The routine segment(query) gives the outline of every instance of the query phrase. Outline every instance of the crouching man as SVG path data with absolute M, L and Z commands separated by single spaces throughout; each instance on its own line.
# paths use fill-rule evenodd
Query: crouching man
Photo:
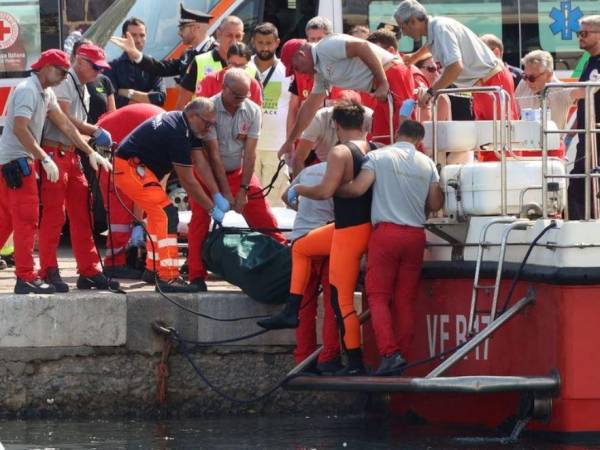
M 435 211 L 441 208 L 443 203 L 443 194 L 439 184 L 439 176 L 433 161 L 415 148 L 424 137 L 424 128 L 419 122 L 405 120 L 399 128 L 399 140 L 394 144 L 369 153 L 357 178 L 339 188 L 337 195 L 354 197 L 362 195 L 373 186 L 371 217 L 373 228 L 367 251 L 366 291 L 378 350 L 381 357 L 381 364 L 374 375 L 398 375 L 407 363 L 399 351 L 405 351 L 410 343 L 413 333 L 413 305 L 415 301 L 422 266 L 425 243 L 424 225 L 428 211 Z M 397 317 L 392 317 L 391 311 L 396 311 Z
M 196 285 L 184 283 L 180 277 L 178 263 L 177 235 L 178 215 L 177 209 L 172 204 L 160 181 L 174 170 L 187 193 L 217 221 L 221 221 L 229 205 L 219 193 L 213 193 L 213 200 L 205 193 L 194 174 L 194 164 L 201 177 L 208 166 L 200 150 L 203 145 L 201 138 L 208 132 L 215 122 L 215 109 L 211 99 L 199 98 L 189 103 L 183 111 L 176 111 L 160 114 L 146 121 L 134 130 L 118 147 L 114 161 L 114 176 L 116 187 L 120 190 L 147 214 L 148 221 L 147 226 L 148 236 L 147 243 L 148 257 L 146 263 L 147 269 L 152 268 L 158 275 L 156 282 L 157 290 L 164 292 L 197 292 Z

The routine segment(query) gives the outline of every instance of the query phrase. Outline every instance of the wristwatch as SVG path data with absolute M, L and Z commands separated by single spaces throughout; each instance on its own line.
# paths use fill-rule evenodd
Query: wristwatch
M 433 97 L 435 95 L 434 91 L 430 88 L 428 88 L 426 92 L 429 96 Z
M 249 190 L 249 185 L 247 184 L 241 184 L 240 187 L 240 189 L 247 191 Z

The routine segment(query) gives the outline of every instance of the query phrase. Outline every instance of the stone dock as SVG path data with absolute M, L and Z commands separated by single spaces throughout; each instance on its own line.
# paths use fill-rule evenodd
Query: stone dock
M 15 279 L 11 269 L 0 271 L 0 417 L 154 417 L 158 416 L 181 417 L 215 414 L 290 414 L 340 413 L 362 409 L 366 398 L 358 394 L 291 392 L 280 389 L 263 401 L 245 404 L 223 399 L 198 376 L 186 359 L 175 348 L 169 353 L 164 402 L 157 401 L 159 364 L 164 356 L 165 339 L 153 331 L 152 324 L 159 320 L 175 328 L 181 337 L 193 341 L 220 341 L 260 331 L 253 320 L 234 322 L 218 322 L 197 316 L 174 305 L 141 282 L 125 284 L 126 294 L 74 290 L 66 294 L 20 296 L 11 294 Z M 208 380 L 228 395 L 241 399 L 251 398 L 268 390 L 282 379 L 293 366 L 294 333 L 288 330 L 270 332 L 238 343 L 203 346 L 191 350 L 191 357 Z M 211 282 L 207 293 L 171 296 L 182 306 L 214 317 L 229 318 L 270 314 L 282 307 L 257 303 L 233 287 L 222 282 Z M 72 261 L 61 258 L 63 277 L 72 287 L 76 278 Z

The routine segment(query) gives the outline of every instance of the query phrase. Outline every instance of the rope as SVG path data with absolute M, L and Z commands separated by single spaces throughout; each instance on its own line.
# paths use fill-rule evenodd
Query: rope
M 258 199 L 267 197 L 270 193 L 274 187 L 276 181 L 281 171 L 286 164 L 285 159 L 280 159 L 277 168 L 268 185 L 264 187 L 260 190 L 252 193 L 248 193 L 248 199 Z
M 165 407 L 167 402 L 166 396 L 167 388 L 167 382 L 169 374 L 168 364 L 168 360 L 170 356 L 173 346 L 173 342 L 169 339 L 165 339 L 162 352 L 160 361 L 157 368 L 157 384 L 156 399 L 160 407 Z

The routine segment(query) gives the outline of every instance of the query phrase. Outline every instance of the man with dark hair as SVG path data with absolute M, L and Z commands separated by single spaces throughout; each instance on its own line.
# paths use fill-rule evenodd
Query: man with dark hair
M 250 75 L 256 73 L 256 68 L 248 66 L 252 57 L 251 48 L 242 42 L 238 42 L 231 45 L 227 53 L 227 66 L 222 70 L 208 74 L 196 87 L 195 97 L 212 97 L 219 94 L 222 90 L 225 73 L 231 68 L 239 68 L 244 70 Z M 251 78 L 250 99 L 260 106 L 262 105 L 262 88 L 260 82 L 255 78 Z M 182 109 L 191 97 L 191 93 L 182 89 L 176 109 Z M 184 96 L 184 92 L 190 94 Z
M 131 62 L 125 51 L 120 57 L 109 62 L 111 69 L 105 73 L 110 79 L 117 94 L 115 99 L 117 108 L 130 104 L 130 102 L 139 103 L 151 103 L 158 106 L 162 106 L 166 97 L 166 87 L 161 77 L 155 76 L 141 69 L 138 65 Z M 142 52 L 145 46 L 146 40 L 146 29 L 145 24 L 140 18 L 132 17 L 123 22 L 122 33 L 123 38 L 127 38 L 128 34 L 133 39 L 136 49 Z
M 371 148 L 363 130 L 364 108 L 360 105 L 353 102 L 342 102 L 335 106 L 333 114 L 336 130 L 341 143 L 332 148 L 328 155 L 326 173 L 318 185 L 295 185 L 288 190 L 288 198 L 291 204 L 297 202 L 299 195 L 317 200 L 333 197 L 335 222 L 313 230 L 296 240 L 292 248 L 292 273 L 289 299 L 282 312 L 258 322 L 259 326 L 268 329 L 297 328 L 299 324 L 299 312 L 303 296 L 310 278 L 312 258 L 322 256 L 330 255 L 329 278 L 331 289 L 331 298 L 343 342 L 343 346 L 348 358 L 348 365 L 338 375 L 359 375 L 364 373 L 361 348 L 360 326 L 354 306 L 354 291 L 358 276 L 361 258 L 366 249 L 371 230 L 370 216 L 371 208 L 371 192 L 365 192 L 363 196 L 349 200 L 337 196 L 336 191 L 339 186 L 352 180 L 359 172 L 366 154 Z
M 377 347 L 381 358 L 381 364 L 374 375 L 399 375 L 406 363 L 400 352 L 407 349 L 412 338 L 414 323 L 413 305 L 416 298 L 422 263 L 425 243 L 425 234 L 423 226 L 426 220 L 427 211 L 435 211 L 443 206 L 443 194 L 439 184 L 439 176 L 433 161 L 415 148 L 424 137 L 424 127 L 416 121 L 406 120 L 401 124 L 398 134 L 398 142 L 368 154 L 360 172 L 352 181 L 340 187 L 338 195 L 353 197 L 359 196 L 373 188 L 371 219 L 373 227 L 368 246 L 366 290 Z M 400 322 L 393 324 L 391 310 Z
M 179 76 L 175 81 L 180 82 L 195 56 L 210 51 L 215 45 L 213 38 L 207 37 L 208 23 L 213 17 L 200 11 L 193 11 L 185 8 L 180 3 L 180 8 L 179 35 L 183 44 L 189 47 L 187 51 L 179 58 L 159 61 L 148 55 L 144 55 L 136 46 L 132 35 L 127 35 L 126 38 L 114 36 L 110 38 L 110 42 L 118 46 L 128 55 L 130 60 L 137 64 L 143 70 L 148 72 L 152 75 L 162 77 Z
M 291 96 L 289 90 L 292 78 L 286 74 L 286 69 L 282 62 L 274 55 L 280 44 L 279 34 L 277 29 L 273 24 L 266 22 L 258 25 L 254 30 L 251 41 L 256 53 L 252 59 L 252 63 L 256 70 L 257 77 L 262 85 L 263 93 L 262 118 L 262 126 L 265 132 L 261 133 L 257 146 L 257 155 L 256 174 L 260 180 L 262 186 L 267 186 L 276 172 L 279 162 L 277 152 L 287 136 L 286 129 L 288 110 Z M 283 167 L 277 178 L 267 198 L 272 205 L 283 205 L 281 201 L 281 195 L 289 183 L 289 175 L 285 166 Z

